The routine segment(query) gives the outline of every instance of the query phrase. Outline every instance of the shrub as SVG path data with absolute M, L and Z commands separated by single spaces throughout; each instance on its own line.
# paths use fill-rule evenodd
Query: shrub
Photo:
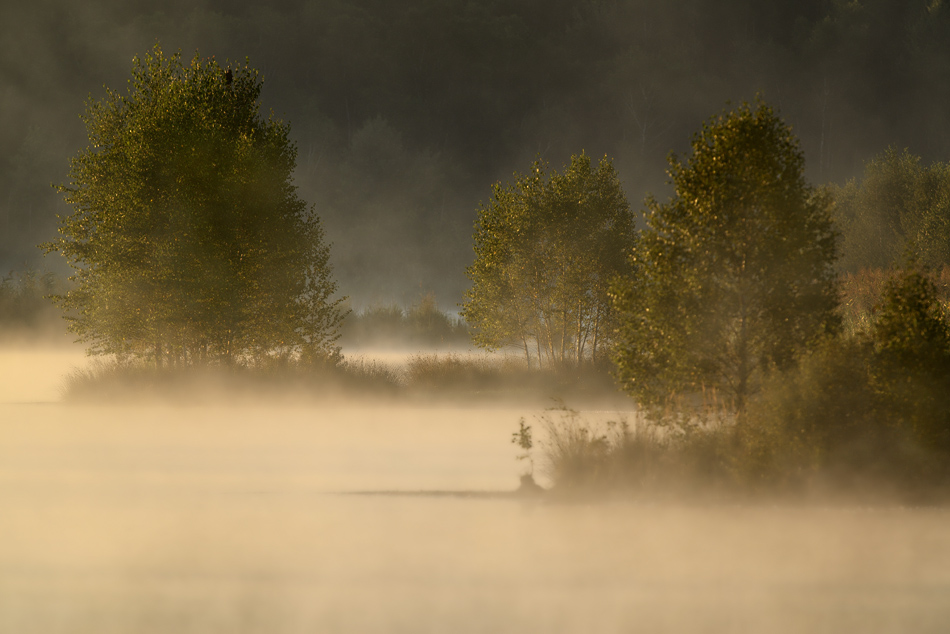
M 602 425 L 593 424 L 581 418 L 578 412 L 561 405 L 546 412 L 540 417 L 547 436 L 541 444 L 543 454 L 541 469 L 558 490 L 579 489 L 588 489 L 594 486 L 600 487 L 614 483 L 612 459 L 616 450 L 623 445 L 627 431 L 626 423 L 607 422 Z
M 739 449 L 733 460 L 741 479 L 756 486 L 805 487 L 815 485 L 851 488 L 896 487 L 909 494 L 942 485 L 950 474 L 947 464 L 950 457 L 950 324 L 939 300 L 937 285 L 926 271 L 912 266 L 881 281 L 877 310 L 866 330 L 848 338 L 827 341 L 815 351 L 802 357 L 794 369 L 773 375 L 740 420 L 736 430 Z
M 938 297 L 937 285 L 928 273 L 915 267 L 910 267 L 885 285 L 879 317 L 872 331 L 873 342 L 876 353 L 876 365 L 874 371 L 875 388 L 886 397 L 886 410 L 893 423 L 911 435 L 926 449 L 950 458 L 950 320 Z
M 632 424 L 624 416 L 615 420 L 593 421 L 562 405 L 548 410 L 540 418 L 546 434 L 540 445 L 542 452 L 541 467 L 543 472 L 553 483 L 553 491 L 570 494 L 587 494 L 618 490 L 640 497 L 687 496 L 700 493 L 719 495 L 732 481 L 726 457 L 732 441 L 731 428 L 718 423 L 684 426 L 671 423 L 663 424 L 639 414 L 634 415 Z
M 881 424 L 879 396 L 873 388 L 870 375 L 871 351 L 861 340 L 826 340 L 813 352 L 801 358 L 794 369 L 770 376 L 758 397 L 742 415 L 736 427 L 737 452 L 732 456 L 732 464 L 741 481 L 754 488 L 799 488 L 820 479 L 834 476 L 836 480 L 869 478 L 873 470 L 881 468 L 882 445 L 885 435 Z

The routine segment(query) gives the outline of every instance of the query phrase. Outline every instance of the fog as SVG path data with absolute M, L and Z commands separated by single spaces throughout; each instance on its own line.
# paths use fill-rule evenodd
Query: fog
M 92 361 L 57 330 L 31 343 L 9 329 L 0 336 L 0 631 L 18 634 L 392 632 L 946 632 L 950 626 L 950 514 L 947 507 L 793 501 L 749 496 L 738 501 L 517 495 L 525 465 L 511 439 L 523 418 L 543 437 L 542 413 L 550 394 L 510 391 L 502 398 L 479 383 L 479 398 L 366 396 L 304 398 L 290 391 L 213 393 L 195 384 L 187 399 L 63 402 L 66 377 Z M 247 61 L 264 74 L 262 108 L 289 122 L 298 153 L 294 184 L 324 223 L 338 287 L 354 309 L 432 301 L 436 309 L 458 306 L 472 254 L 472 224 L 493 183 L 525 171 L 538 156 L 558 170 L 575 152 L 613 158 L 633 209 L 649 194 L 666 197 L 666 154 L 684 151 L 702 122 L 728 105 L 763 94 L 800 138 L 811 183 L 840 183 L 861 173 L 863 162 L 892 145 L 939 162 L 947 158 L 950 5 L 938 2 L 777 2 L 520 0 L 503 2 L 340 0 L 336 2 L 211 0 L 165 3 L 40 1 L 5 8 L 0 33 L 0 270 L 66 269 L 60 258 L 43 260 L 36 245 L 55 236 L 56 215 L 69 212 L 51 185 L 68 181 L 69 159 L 88 144 L 80 118 L 84 105 L 126 85 L 133 59 L 160 42 L 166 52 Z M 597 393 L 576 406 L 587 421 L 635 415 L 626 396 Z M 344 351 L 355 363 L 405 365 L 416 350 L 354 349 Z M 522 381 L 524 373 L 496 373 L 495 381 Z M 551 487 L 536 451 L 538 483 Z
M 521 415 L 533 420 L 537 407 L 368 405 L 355 402 L 306 407 L 270 401 L 256 406 L 219 404 L 173 407 L 124 405 L 68 406 L 56 402 L 58 373 L 86 361 L 74 351 L 22 350 L 3 351 L 0 416 L 0 631 L 17 633 L 472 632 L 744 632 L 943 632 L 950 621 L 950 513 L 943 508 L 873 507 L 757 503 L 731 504 L 555 501 L 511 496 L 521 471 L 509 438 Z
M 454 307 L 467 285 L 463 268 L 470 263 L 472 226 L 479 203 L 489 200 L 491 183 L 525 172 L 538 155 L 559 169 L 574 152 L 613 158 L 634 211 L 648 193 L 666 197 L 666 154 L 688 150 L 690 137 L 710 117 L 759 93 L 776 106 L 802 143 L 808 177 L 814 184 L 840 183 L 861 173 L 863 163 L 892 144 L 932 161 L 947 159 L 949 6 L 941 2 L 716 1 L 704 0 L 590 2 L 522 0 L 506 2 L 344 0 L 340 2 L 283 1 L 264 5 L 236 0 L 152 3 L 108 0 L 80 3 L 50 0 L 6 7 L 0 37 L 0 272 L 29 265 L 64 271 L 59 259 L 42 260 L 35 245 L 52 237 L 65 205 L 50 185 L 67 182 L 68 160 L 88 144 L 80 117 L 87 99 L 102 100 L 106 87 L 124 91 L 133 59 L 159 42 L 166 51 L 249 62 L 263 72 L 262 108 L 289 122 L 298 153 L 296 181 L 302 195 L 323 219 L 341 291 L 358 305 L 395 302 L 406 305 L 431 290 L 443 307 Z

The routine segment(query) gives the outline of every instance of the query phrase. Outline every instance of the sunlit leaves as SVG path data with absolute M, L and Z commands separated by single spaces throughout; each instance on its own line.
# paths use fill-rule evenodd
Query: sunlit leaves
M 762 372 L 792 363 L 795 352 L 835 325 L 836 283 L 832 266 L 836 256 L 836 235 L 829 214 L 829 200 L 809 187 L 803 179 L 804 157 L 791 131 L 766 104 L 759 102 L 753 106 L 745 104 L 707 122 L 693 140 L 691 154 L 685 161 L 672 156 L 669 171 L 675 195 L 665 205 L 649 199 L 647 225 L 634 255 L 635 276 L 615 289 L 616 305 L 623 315 L 617 359 L 619 375 L 628 391 L 644 403 L 661 404 L 680 394 L 696 394 L 710 388 L 723 393 L 738 410 L 755 390 Z
M 850 181 L 842 187 L 831 187 L 836 204 L 835 215 L 843 231 L 842 268 L 855 273 L 863 268 L 884 268 L 899 264 L 907 252 L 911 252 L 923 263 L 934 268 L 950 264 L 950 165 L 943 163 L 924 165 L 920 157 L 891 148 L 867 163 L 861 179 Z
M 628 270 L 627 257 L 635 239 L 632 215 L 612 165 L 604 158 L 595 169 L 587 155 L 574 156 L 565 172 L 547 174 L 547 166 L 539 160 L 526 175 L 519 176 L 513 185 L 495 184 L 491 202 L 480 209 L 474 237 L 475 261 L 466 271 L 474 286 L 466 293 L 463 314 L 473 329 L 475 343 L 493 350 L 508 345 L 522 347 L 527 357 L 558 363 L 578 363 L 603 351 L 611 333 L 610 308 L 606 292 L 612 277 Z
M 61 252 L 75 269 L 75 287 L 61 301 L 73 319 L 72 328 L 97 353 L 128 354 L 187 363 L 217 359 L 229 361 L 284 351 L 320 350 L 330 353 L 340 319 L 328 262 L 329 254 L 318 219 L 297 195 L 291 180 L 297 154 L 286 123 L 259 115 L 261 81 L 257 72 L 246 64 L 226 70 L 213 59 L 194 58 L 187 66 L 178 55 L 167 56 L 158 48 L 134 62 L 127 95 L 111 90 L 103 101 L 89 103 L 84 117 L 91 146 L 72 159 L 68 185 L 60 188 L 74 212 L 61 220 L 61 238 L 46 248 Z

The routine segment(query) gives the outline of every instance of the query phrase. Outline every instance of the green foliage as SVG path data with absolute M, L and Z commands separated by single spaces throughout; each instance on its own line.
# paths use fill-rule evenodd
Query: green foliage
M 533 474 L 533 459 L 531 453 L 533 446 L 532 431 L 530 425 L 526 425 L 523 416 L 519 421 L 519 429 L 512 434 L 511 442 L 519 447 L 523 451 L 515 458 L 519 461 L 528 461 L 528 466 L 527 475 Z
M 875 368 L 875 388 L 887 396 L 886 409 L 890 420 L 913 436 L 923 448 L 950 455 L 950 319 L 944 306 L 938 301 L 936 285 L 927 273 L 914 266 L 910 266 L 886 284 L 878 317 L 871 334 L 878 361 Z
M 885 283 L 878 314 L 872 335 L 877 351 L 890 363 L 909 369 L 920 367 L 943 371 L 950 370 L 950 325 L 945 307 L 939 302 L 937 286 L 928 274 L 915 266 L 910 266 Z
M 475 344 L 493 350 L 508 346 L 521 346 L 529 363 L 533 352 L 539 367 L 543 357 L 549 363 L 578 365 L 588 357 L 595 361 L 609 343 L 612 316 L 607 291 L 612 278 L 628 270 L 627 256 L 635 241 L 633 219 L 614 168 L 605 157 L 595 169 L 586 155 L 574 156 L 565 172 L 546 174 L 547 166 L 539 159 L 529 174 L 517 177 L 514 185 L 495 184 L 491 202 L 480 209 L 474 236 L 475 261 L 466 272 L 473 285 L 466 293 L 462 314 L 471 326 Z
M 546 433 L 541 442 L 543 470 L 553 483 L 553 491 L 560 494 L 591 494 L 618 491 L 631 495 L 651 497 L 662 496 L 717 495 L 729 484 L 735 485 L 733 472 L 729 464 L 729 451 L 732 447 L 732 429 L 721 425 L 703 426 L 681 426 L 661 424 L 638 415 L 630 424 L 626 418 L 593 420 L 562 404 L 546 411 L 540 418 Z
M 615 305 L 621 319 L 615 358 L 618 376 L 626 390 L 642 404 L 655 407 L 698 394 L 721 394 L 734 412 L 741 410 L 769 369 L 789 367 L 797 352 L 836 327 L 836 235 L 830 216 L 829 199 L 805 184 L 803 155 L 789 127 L 765 103 L 745 104 L 710 120 L 692 140 L 692 153 L 685 162 L 671 155 L 669 173 L 675 194 L 665 205 L 649 199 L 647 224 L 633 255 L 634 273 L 614 288 Z
M 937 298 L 937 286 L 926 271 L 912 265 L 884 280 L 869 327 L 851 337 L 827 340 L 814 350 L 804 355 L 794 369 L 772 376 L 740 421 L 736 431 L 740 450 L 733 459 L 737 469 L 746 482 L 797 487 L 828 481 L 838 486 L 896 486 L 912 492 L 945 482 L 950 451 L 950 320 Z
M 147 56 L 135 59 L 126 96 L 110 90 L 102 101 L 88 103 L 85 118 L 90 146 L 72 159 L 68 184 L 59 188 L 74 211 L 61 219 L 59 239 L 44 246 L 47 252 L 59 251 L 74 269 L 73 288 L 58 298 L 73 331 L 97 354 L 117 354 L 187 365 L 210 360 L 259 360 L 273 354 L 316 358 L 333 354 L 341 315 L 329 264 L 329 253 L 318 218 L 297 195 L 291 180 L 297 155 L 284 122 L 260 116 L 258 101 L 262 85 L 258 72 L 246 64 L 225 70 L 215 60 L 196 57 L 186 66 L 178 54 L 168 57 L 157 47 Z
M 864 268 L 886 268 L 898 265 L 909 251 L 923 264 L 935 268 L 950 265 L 950 164 L 940 163 L 924 166 L 920 157 L 891 148 L 867 163 L 861 180 L 852 179 L 845 186 L 830 188 L 836 203 L 835 216 L 843 234 L 841 268 L 852 273 Z
M 886 472 L 887 442 L 892 439 L 880 416 L 880 399 L 871 382 L 872 352 L 866 343 L 857 339 L 828 339 L 815 349 L 804 355 L 795 368 L 769 377 L 758 396 L 743 414 L 736 432 L 737 442 L 731 461 L 741 480 L 756 488 L 793 488 L 811 485 L 821 478 L 835 477 L 836 481 L 870 479 L 878 472 Z

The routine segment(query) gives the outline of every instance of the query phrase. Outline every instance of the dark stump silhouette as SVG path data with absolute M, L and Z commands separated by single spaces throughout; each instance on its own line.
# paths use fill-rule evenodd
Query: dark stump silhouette
M 536 483 L 532 474 L 525 474 L 520 477 L 520 485 L 516 492 L 520 495 L 527 496 L 537 496 L 544 493 L 545 489 Z

